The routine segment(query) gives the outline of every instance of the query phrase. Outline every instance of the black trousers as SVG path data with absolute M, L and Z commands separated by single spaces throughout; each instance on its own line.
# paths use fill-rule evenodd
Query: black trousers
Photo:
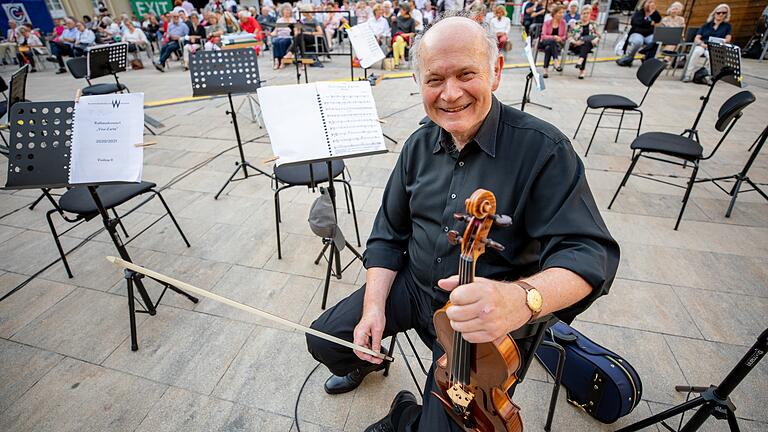
M 583 59 L 580 68 L 582 70 L 585 68 L 588 56 L 591 50 L 593 49 L 593 45 L 591 40 L 586 40 L 582 45 L 578 46 L 571 46 L 571 51 L 575 53 L 579 58 Z
M 553 39 L 549 39 L 541 42 L 541 46 L 544 51 L 544 60 L 543 67 L 548 68 L 551 60 L 556 60 L 560 57 L 561 46 L 557 41 Z
M 445 304 L 448 294 L 442 291 L 437 291 L 432 295 L 417 287 L 402 270 L 396 278 L 390 291 L 386 306 L 386 321 L 383 338 L 387 338 L 410 329 L 415 329 L 420 338 L 433 352 L 433 363 L 445 353 L 436 340 L 432 317 L 434 312 Z M 428 375 L 423 396 L 423 406 L 411 408 L 404 412 L 395 430 L 403 432 L 432 431 L 454 431 L 459 432 L 463 430 L 449 418 L 442 403 L 430 393 L 438 390 L 434 377 L 434 365 Z M 310 327 L 349 341 L 353 341 L 353 330 L 361 318 L 365 288 L 364 286 L 323 313 Z M 348 348 L 312 336 L 307 334 L 308 349 L 315 359 L 322 363 L 335 375 L 342 376 L 359 367 L 368 365 L 366 361 L 361 360 Z M 528 351 L 533 338 L 517 341 L 522 355 Z M 379 420 L 371 418 L 371 423 Z M 381 401 L 383 405 L 390 401 Z

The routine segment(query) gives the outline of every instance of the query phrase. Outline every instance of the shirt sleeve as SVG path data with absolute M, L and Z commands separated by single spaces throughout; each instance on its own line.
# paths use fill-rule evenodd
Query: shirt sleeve
M 409 197 L 405 186 L 406 182 L 406 151 L 403 150 L 391 174 L 383 194 L 381 205 L 374 221 L 372 230 L 367 243 L 363 261 L 365 268 L 381 267 L 396 271 L 400 270 L 405 265 L 405 254 L 412 231 L 410 214 Z
M 592 292 L 578 303 L 555 313 L 557 317 L 566 322 L 570 322 L 600 296 L 607 293 L 615 276 L 619 260 L 619 246 L 611 236 L 603 221 L 586 180 L 584 167 L 568 140 L 563 138 L 540 164 L 530 188 L 529 201 L 524 214 L 525 226 L 530 236 L 540 241 L 540 270 L 557 267 L 567 269 L 581 276 L 592 288 Z

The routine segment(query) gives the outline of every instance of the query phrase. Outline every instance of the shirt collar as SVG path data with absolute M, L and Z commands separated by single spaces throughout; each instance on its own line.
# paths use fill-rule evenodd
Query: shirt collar
M 492 157 L 495 157 L 496 139 L 501 110 L 501 104 L 495 96 L 492 96 L 491 108 L 488 114 L 484 120 L 480 128 L 471 142 L 475 142 L 485 153 Z M 452 137 L 444 129 L 440 128 L 440 133 L 437 142 L 434 147 L 433 152 L 435 154 L 442 150 L 449 152 L 453 149 Z

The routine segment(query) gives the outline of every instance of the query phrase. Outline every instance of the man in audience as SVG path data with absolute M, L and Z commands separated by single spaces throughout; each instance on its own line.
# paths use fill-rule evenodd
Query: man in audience
M 154 63 L 155 68 L 160 72 L 164 72 L 166 62 L 170 55 L 180 49 L 180 42 L 189 32 L 189 28 L 185 23 L 181 21 L 178 13 L 172 13 L 170 14 L 171 20 L 168 25 L 168 28 L 165 34 L 167 41 L 162 47 L 160 51 L 160 57 L 159 62 Z
M 50 49 L 52 56 L 47 58 L 50 61 L 57 62 L 59 66 L 59 70 L 55 73 L 59 74 L 66 73 L 63 58 L 65 56 L 72 56 L 74 53 L 74 46 L 79 36 L 79 32 L 76 27 L 75 21 L 68 17 L 65 21 L 65 27 L 58 41 L 50 43 Z
M 95 33 L 90 29 L 86 27 L 84 23 L 78 22 L 76 26 L 79 32 L 74 48 L 74 57 L 84 56 L 89 48 L 96 44 L 96 40 Z
M 16 49 L 18 41 L 17 26 L 16 22 L 12 20 L 9 20 L 8 23 L 9 28 L 6 36 L 6 40 L 0 43 L 0 57 L 4 65 L 7 64 L 6 57 L 14 59 L 16 58 Z

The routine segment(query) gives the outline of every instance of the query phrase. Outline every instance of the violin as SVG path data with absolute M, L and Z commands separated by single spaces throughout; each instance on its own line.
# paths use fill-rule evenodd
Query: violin
M 491 342 L 472 344 L 463 339 L 462 335 L 452 329 L 446 310 L 451 305 L 450 300 L 444 307 L 435 312 L 433 319 L 437 339 L 445 353 L 436 363 L 435 378 L 439 391 L 432 392 L 442 403 L 451 418 L 466 431 L 489 432 L 493 431 L 522 432 L 523 426 L 519 407 L 513 402 L 508 393 L 509 388 L 515 384 L 521 362 L 519 350 L 514 340 L 507 334 Z M 468 223 L 463 235 L 451 230 L 448 234 L 450 243 L 462 245 L 459 261 L 459 286 L 473 282 L 476 261 L 485 251 L 486 247 L 500 251 L 505 248 L 487 237 L 492 225 L 506 227 L 511 225 L 511 217 L 496 215 L 496 199 L 492 192 L 478 188 L 466 201 L 466 214 L 454 214 L 455 219 Z

